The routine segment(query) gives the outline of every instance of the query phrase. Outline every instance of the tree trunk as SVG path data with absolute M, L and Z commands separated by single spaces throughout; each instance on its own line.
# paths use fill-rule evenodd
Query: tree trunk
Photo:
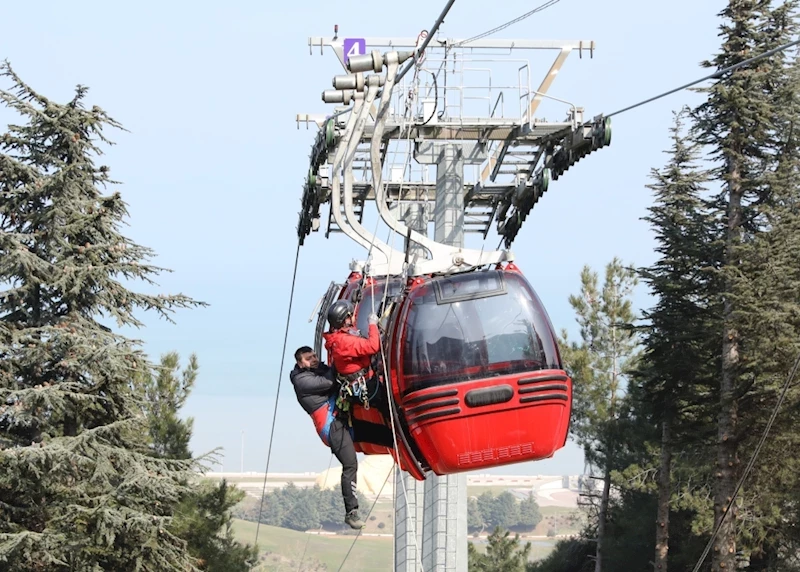
M 767 572 L 774 569 L 776 565 L 777 557 L 777 551 L 771 546 L 763 546 L 756 549 L 751 553 L 748 570 L 751 572 Z
M 661 463 L 659 472 L 657 518 L 654 570 L 662 572 L 667 572 L 667 560 L 669 545 L 669 524 L 671 489 L 671 421 L 668 416 L 662 423 Z
M 608 514 L 611 480 L 611 465 L 614 454 L 613 440 L 617 437 L 607 427 L 605 432 L 606 448 L 606 454 L 603 483 L 604 483 L 601 501 L 598 528 L 598 535 L 596 551 L 595 572 L 602 572 L 602 552 L 604 544 L 606 525 Z M 619 347 L 616 335 L 617 331 L 616 326 L 611 325 L 612 373 L 609 399 L 610 403 L 609 415 L 611 424 L 616 424 L 616 402 L 618 383 L 620 372 L 618 367 Z M 619 299 L 616 284 L 614 284 L 614 294 L 613 298 L 617 303 Z
M 715 541 L 712 554 L 712 570 L 726 572 L 735 569 L 736 563 L 735 507 L 730 508 L 733 514 L 725 515 L 725 510 L 732 497 L 736 486 L 737 458 L 737 445 L 735 435 L 737 420 L 737 411 L 735 395 L 737 368 L 739 360 L 739 341 L 734 322 L 734 305 L 732 301 L 733 287 L 731 280 L 727 278 L 725 286 L 725 296 L 723 314 L 722 366 L 720 388 L 720 407 L 718 419 L 718 438 L 716 488 L 714 496 L 715 524 L 726 517 Z M 725 262 L 728 267 L 736 265 L 736 247 L 740 243 L 741 229 L 741 211 L 742 193 L 740 168 L 736 159 L 729 157 L 729 196 Z
M 602 572 L 602 553 L 604 542 L 606 524 L 608 512 L 611 480 L 610 471 L 610 461 L 607 460 L 605 470 L 604 468 L 603 489 L 601 500 L 598 527 L 598 534 L 596 550 L 595 572 Z

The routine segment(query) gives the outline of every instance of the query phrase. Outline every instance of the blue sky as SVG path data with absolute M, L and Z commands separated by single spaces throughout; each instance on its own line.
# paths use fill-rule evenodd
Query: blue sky
M 24 80 L 49 98 L 65 102 L 79 83 L 90 87 L 87 105 L 98 104 L 130 131 L 108 133 L 117 144 L 104 157 L 131 210 L 126 235 L 159 253 L 154 263 L 174 271 L 160 276 L 158 292 L 186 294 L 210 304 L 208 308 L 178 312 L 175 326 L 144 315 L 147 328 L 129 334 L 142 340 L 154 360 L 163 352 L 198 353 L 201 374 L 184 413 L 195 418 L 193 449 L 198 454 L 219 446 L 225 449 L 224 470 L 240 470 L 241 434 L 245 432 L 244 470 L 263 472 L 273 415 L 296 244 L 297 213 L 314 130 L 296 129 L 295 114 L 329 112 L 318 96 L 342 70 L 333 53 L 308 55 L 308 36 L 330 35 L 338 23 L 341 36 L 413 36 L 433 23 L 444 3 L 416 0 L 386 4 L 386 9 L 352 1 L 282 3 L 272 8 L 258 1 L 112 3 L 79 1 L 5 5 L 0 26 L 0 58 L 7 58 Z M 652 233 L 642 218 L 651 202 L 648 172 L 664 163 L 673 109 L 700 101 L 697 94 L 682 92 L 614 118 L 612 145 L 586 158 L 555 182 L 533 211 L 511 249 L 544 303 L 556 328 L 578 333 L 567 296 L 578 289 L 580 270 L 585 263 L 599 270 L 615 256 L 640 266 L 654 260 Z M 627 0 L 565 0 L 495 35 L 500 38 L 596 40 L 594 59 L 571 54 L 549 93 L 583 107 L 587 118 L 612 111 L 709 73 L 698 64 L 717 51 L 720 0 L 657 2 Z M 313 341 L 313 325 L 307 320 L 329 282 L 346 278 L 348 261 L 365 253 L 343 236 L 314 233 L 301 250 L 270 471 L 321 471 L 330 458 L 295 399 L 288 377 L 294 348 Z M 440 32 L 446 37 L 466 38 L 503 23 L 535 7 L 541 2 L 457 0 Z M 575 474 L 583 469 L 583 453 L 572 443 L 549 460 L 494 470 L 508 474 Z M 639 308 L 650 303 L 642 286 L 635 297 Z M 553 57 L 535 61 L 543 75 Z M 3 125 L 11 118 L 0 112 Z

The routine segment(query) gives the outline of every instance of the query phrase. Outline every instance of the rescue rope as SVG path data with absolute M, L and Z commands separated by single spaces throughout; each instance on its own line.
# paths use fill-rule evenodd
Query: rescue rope
M 395 422 L 396 413 L 394 399 L 391 393 L 391 374 L 388 370 L 383 341 L 380 342 L 379 349 L 384 378 L 386 385 L 387 401 L 389 408 L 390 419 L 389 420 L 392 432 L 394 448 L 399 464 L 398 443 Z M 420 571 L 424 572 L 421 551 L 417 541 L 417 526 L 416 515 L 411 515 L 412 529 L 412 537 L 416 558 Z M 401 472 L 399 479 L 407 515 L 409 514 L 408 492 L 405 483 L 405 479 Z M 388 311 L 387 304 L 390 284 L 387 276 L 381 307 L 384 313 Z M 390 266 L 397 234 L 390 228 L 391 240 L 387 240 L 391 246 L 388 264 Z M 410 167 L 411 156 L 410 129 L 406 140 L 408 153 L 405 164 Z M 403 265 L 403 272 L 401 276 L 401 284 L 405 284 L 409 265 L 407 263 Z M 411 247 L 410 233 L 409 240 L 406 246 L 406 260 Z M 417 75 L 419 67 L 419 63 L 415 71 L 415 81 L 418 89 Z M 375 300 L 372 296 L 372 313 L 375 314 Z M 406 115 L 411 111 L 408 107 L 402 121 L 406 122 Z M 398 194 L 399 200 L 403 182 L 401 182 Z M 396 76 L 395 80 L 395 86 L 399 80 Z M 445 13 L 449 8 L 451 4 L 446 7 Z M 383 184 L 388 186 L 388 181 Z
M 409 508 L 408 493 L 405 484 L 405 479 L 401 472 L 399 479 L 403 493 L 404 501 L 407 515 L 410 517 L 412 524 L 412 537 L 416 558 L 420 571 L 424 572 L 421 552 L 417 540 L 417 524 L 416 515 L 410 514 Z M 399 459 L 397 435 L 395 425 L 395 404 L 388 385 L 391 382 L 387 381 L 387 399 L 389 407 L 390 417 L 390 424 L 393 437 L 395 452 Z M 386 380 L 387 372 L 387 364 L 382 343 L 380 353 L 384 371 L 384 377 Z M 389 377 L 392 374 L 388 373 Z
M 391 372 L 388 371 L 383 341 L 382 339 L 379 348 L 386 391 L 387 403 L 389 407 L 390 419 L 389 421 L 393 437 L 394 449 L 399 461 L 397 434 L 395 426 L 395 406 L 394 399 L 391 393 Z M 413 526 L 412 535 L 416 558 L 420 571 L 424 572 L 421 552 L 417 540 L 417 526 L 416 515 L 411 515 L 410 518 Z M 410 515 L 407 489 L 405 485 L 405 480 L 401 472 L 399 479 L 403 493 L 405 507 L 407 515 Z M 386 311 L 386 300 L 388 299 L 389 287 L 389 281 L 387 276 L 383 297 L 382 306 Z M 390 258 L 394 248 L 395 233 L 393 233 L 390 244 Z M 375 299 L 373 295 L 371 299 L 372 305 L 372 313 L 375 314 Z M 404 274 L 407 269 L 407 265 L 404 270 Z M 401 470 L 398 464 L 397 469 Z
M 337 572 L 340 572 L 344 566 L 350 554 L 353 549 L 356 542 L 361 535 L 363 529 L 359 529 L 356 535 L 341 564 L 337 570 Z M 393 473 L 393 471 L 389 471 L 385 480 L 374 500 L 372 505 L 370 509 L 365 518 L 365 520 L 369 518 L 389 478 Z
M 286 322 L 285 332 L 278 380 L 272 424 L 269 440 L 267 459 L 257 522 L 255 537 L 255 546 L 258 547 L 258 537 L 263 507 L 263 503 L 265 494 L 272 447 L 279 401 L 281 382 L 283 374 L 292 307 L 299 259 L 299 255 L 301 243 L 298 241 L 293 273 L 288 312 Z

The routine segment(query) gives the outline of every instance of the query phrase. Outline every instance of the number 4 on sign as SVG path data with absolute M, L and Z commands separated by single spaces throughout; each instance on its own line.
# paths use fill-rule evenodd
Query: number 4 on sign
M 364 38 L 346 38 L 343 42 L 343 53 L 345 66 L 348 62 L 350 57 L 366 54 L 366 43 Z

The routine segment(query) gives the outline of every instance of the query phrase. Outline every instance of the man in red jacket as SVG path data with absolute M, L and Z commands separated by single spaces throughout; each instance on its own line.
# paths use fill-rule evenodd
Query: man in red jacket
M 354 305 L 349 300 L 338 300 L 329 307 L 327 315 L 331 330 L 323 335 L 326 341 L 325 347 L 329 353 L 331 364 L 337 373 L 337 377 L 344 391 L 356 398 L 367 408 L 373 403 L 389 422 L 388 403 L 384 385 L 379 380 L 371 365 L 372 357 L 380 351 L 381 345 L 379 330 L 377 326 L 378 318 L 374 313 L 369 316 L 369 326 L 368 337 L 364 338 L 353 324 Z

